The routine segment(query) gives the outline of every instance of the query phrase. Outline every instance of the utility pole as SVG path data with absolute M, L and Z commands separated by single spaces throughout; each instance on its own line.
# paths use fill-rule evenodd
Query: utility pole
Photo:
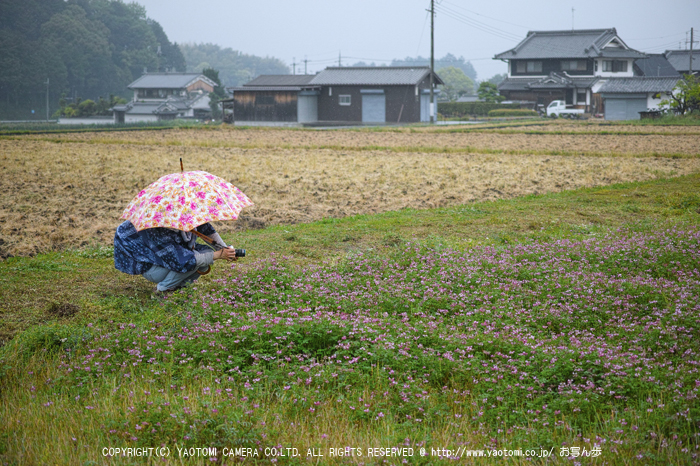
M 691 26 L 690 35 L 690 44 L 689 65 L 689 74 L 692 75 L 693 73 L 692 68 L 693 70 L 693 29 Z
M 305 67 L 304 68 L 304 73 L 306 76 L 307 72 L 307 64 L 308 60 L 305 55 L 304 63 Z
M 295 57 L 293 57 L 293 72 L 294 76 L 296 74 L 295 69 L 296 64 L 295 61 Z
M 431 0 L 431 8 L 430 12 L 431 16 L 431 47 L 430 70 L 430 121 L 431 125 L 435 121 L 434 114 L 434 77 L 433 79 L 434 71 L 434 0 Z
M 339 53 L 338 66 L 341 67 L 342 65 L 341 54 L 340 50 Z
M 46 117 L 47 123 L 49 120 L 49 78 L 47 78 L 46 85 L 47 86 L 46 91 Z
M 572 33 L 574 30 L 574 14 L 575 10 L 572 6 Z

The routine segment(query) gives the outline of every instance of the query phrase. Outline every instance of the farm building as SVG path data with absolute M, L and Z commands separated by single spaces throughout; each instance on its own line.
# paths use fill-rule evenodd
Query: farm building
M 135 92 L 132 101 L 126 104 L 113 107 L 114 123 L 126 123 L 170 120 L 178 118 L 185 118 L 204 119 L 211 115 L 209 104 L 209 93 L 213 91 L 216 84 L 204 75 L 197 73 L 146 73 L 127 87 Z
M 261 76 L 240 87 L 228 89 L 234 93 L 229 103 L 233 105 L 233 121 L 242 123 L 277 124 L 350 124 L 365 123 L 369 124 L 402 123 L 429 121 L 430 68 L 426 67 L 330 67 L 314 75 L 291 75 Z M 433 74 L 434 85 L 444 84 L 437 75 Z
M 228 88 L 229 92 L 233 92 L 234 98 L 223 100 L 224 112 L 228 108 L 232 109 L 231 120 L 225 119 L 230 122 L 237 121 L 276 124 L 293 124 L 317 121 L 317 103 L 320 87 L 309 84 L 316 75 L 262 75 L 249 82 L 242 87 Z
M 677 74 L 677 77 L 655 77 L 651 76 L 626 78 L 619 78 L 609 79 L 600 87 L 599 91 L 604 101 L 604 115 L 606 120 L 625 120 L 640 119 L 640 112 L 658 108 L 660 101 L 668 98 L 680 78 Z

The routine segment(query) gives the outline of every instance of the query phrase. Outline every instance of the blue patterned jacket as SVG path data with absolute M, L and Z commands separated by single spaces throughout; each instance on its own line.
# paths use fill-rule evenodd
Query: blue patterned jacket
M 164 228 L 153 228 L 137 231 L 130 221 L 125 221 L 117 228 L 114 240 L 114 256 L 115 268 L 123 272 L 134 275 L 140 275 L 149 270 L 154 264 L 176 272 L 183 273 L 194 270 L 196 266 L 195 252 L 210 252 L 211 248 L 195 242 L 196 238 L 193 234 L 190 240 L 183 237 L 187 235 L 182 232 Z M 215 234 L 215 230 L 208 222 L 196 228 L 200 233 L 207 235 Z

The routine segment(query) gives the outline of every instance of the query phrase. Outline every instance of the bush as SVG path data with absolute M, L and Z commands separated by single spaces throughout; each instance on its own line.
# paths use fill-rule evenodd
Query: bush
M 81 102 L 78 107 L 79 116 L 94 116 L 96 112 L 96 108 L 97 106 L 94 100 L 88 99 Z
M 472 116 L 484 116 L 488 115 L 489 111 L 496 109 L 519 109 L 520 105 L 518 104 L 503 104 L 483 102 L 438 102 L 438 110 L 444 117 L 449 118 Z
M 488 117 L 508 117 L 531 116 L 538 116 L 537 112 L 533 110 L 523 109 L 511 109 L 495 109 L 488 112 Z

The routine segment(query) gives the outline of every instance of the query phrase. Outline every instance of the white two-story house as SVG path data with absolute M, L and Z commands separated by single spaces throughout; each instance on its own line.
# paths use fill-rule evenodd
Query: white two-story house
M 630 48 L 618 35 L 615 28 L 605 29 L 555 31 L 530 31 L 524 40 L 512 49 L 496 55 L 494 58 L 508 62 L 508 78 L 499 85 L 499 92 L 510 100 L 533 101 L 540 107 L 546 107 L 552 100 L 562 100 L 574 108 L 580 108 L 591 114 L 603 113 L 603 98 L 599 91 L 603 84 L 610 79 L 634 77 L 634 60 L 645 58 L 646 54 Z
M 213 92 L 216 83 L 200 73 L 146 73 L 127 87 L 134 92 L 133 100 L 123 105 L 117 105 L 113 109 L 115 123 L 149 122 L 185 118 L 201 119 L 210 116 L 211 112 L 209 105 L 209 93 Z

